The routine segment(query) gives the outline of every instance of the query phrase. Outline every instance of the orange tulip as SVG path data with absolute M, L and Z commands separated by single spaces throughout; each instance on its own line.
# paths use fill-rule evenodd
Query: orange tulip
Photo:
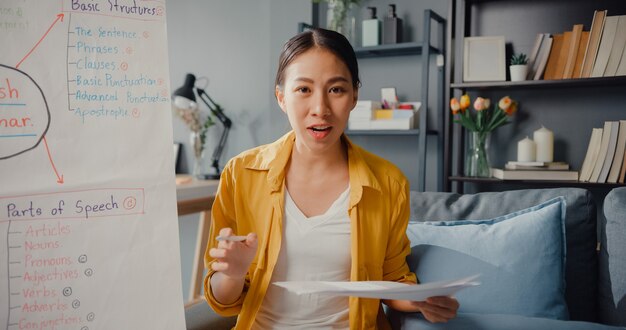
M 511 106 L 512 102 L 511 98 L 508 96 L 506 96 L 499 100 L 499 106 L 502 110 L 506 112 L 509 107 Z
M 470 104 L 470 98 L 468 94 L 466 94 L 462 96 L 460 100 L 460 104 L 461 110 L 465 110 L 465 109 L 469 108 Z
M 460 111 L 460 106 L 459 102 L 456 98 L 452 98 L 450 101 L 450 107 L 453 114 L 454 115 L 458 114 Z
M 506 109 L 503 109 L 506 115 L 511 116 L 517 112 L 518 105 L 517 102 L 511 102 L 510 106 Z

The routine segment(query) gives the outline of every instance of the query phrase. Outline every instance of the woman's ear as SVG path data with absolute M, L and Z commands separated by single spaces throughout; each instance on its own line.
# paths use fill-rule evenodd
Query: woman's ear
M 355 89 L 353 98 L 353 102 L 352 107 L 350 111 L 352 111 L 356 106 L 358 99 L 358 89 Z
M 279 86 L 276 86 L 275 89 L 275 96 L 277 100 L 278 104 L 282 110 L 282 111 L 286 113 L 284 98 L 285 97 L 284 92 Z

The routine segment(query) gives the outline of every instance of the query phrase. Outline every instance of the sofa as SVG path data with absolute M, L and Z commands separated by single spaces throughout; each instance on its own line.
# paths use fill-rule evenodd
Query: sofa
M 598 212 L 590 192 L 584 189 L 572 188 L 536 189 L 470 194 L 428 192 L 411 194 L 411 215 L 407 234 L 411 240 L 412 252 L 407 261 L 423 283 L 479 273 L 480 285 L 457 292 L 461 307 L 457 317 L 447 323 L 429 323 L 418 313 L 404 313 L 386 310 L 393 329 L 626 329 L 626 186 L 612 189 L 605 198 L 602 209 Z M 233 326 L 236 319 L 218 317 L 204 302 L 186 309 L 187 329 L 227 329 Z

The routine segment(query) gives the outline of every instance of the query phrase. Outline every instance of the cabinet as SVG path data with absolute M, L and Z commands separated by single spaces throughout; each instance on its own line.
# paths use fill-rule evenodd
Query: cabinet
M 556 80 L 537 80 L 517 82 L 463 82 L 463 38 L 470 36 L 504 36 L 507 44 L 507 60 L 512 52 L 529 54 L 537 33 L 561 33 L 572 29 L 574 24 L 584 24 L 584 30 L 589 31 L 595 9 L 607 9 L 610 16 L 626 14 L 626 7 L 623 0 L 588 1 L 584 0 L 453 0 L 453 18 L 455 27 L 452 38 L 454 44 L 453 75 L 449 90 L 450 95 L 458 97 L 467 92 L 473 99 L 477 96 L 488 97 L 496 101 L 507 94 L 519 102 L 520 106 L 512 125 L 502 126 L 492 133 L 490 152 L 491 164 L 495 167 L 502 167 L 506 161 L 515 159 L 517 142 L 543 125 L 555 132 L 555 161 L 567 161 L 574 170 L 580 171 L 593 127 L 602 127 L 604 121 L 626 119 L 626 76 Z M 447 103 L 445 112 L 444 183 L 445 190 L 462 192 L 466 187 L 476 191 L 499 190 L 544 186 L 572 186 L 606 191 L 621 184 L 550 181 L 506 181 L 489 178 L 472 178 L 463 176 L 465 132 L 454 122 Z
M 446 54 L 446 20 L 432 10 L 428 9 L 423 12 L 423 23 L 420 31 L 421 41 L 410 41 L 397 44 L 362 47 L 353 44 L 361 71 L 371 63 L 369 59 L 376 59 L 388 64 L 401 58 L 409 57 L 411 65 L 421 66 L 421 72 L 420 77 L 411 77 L 411 85 L 401 87 L 419 90 L 419 100 L 423 104 L 418 113 L 419 119 L 418 129 L 406 130 L 347 130 L 346 134 L 352 137 L 364 138 L 388 139 L 395 141 L 401 139 L 416 141 L 417 147 L 418 163 L 411 166 L 417 169 L 417 184 L 412 184 L 411 190 L 426 191 L 426 168 L 427 142 L 427 135 L 436 138 L 437 167 L 433 170 L 438 171 L 437 190 L 441 191 L 443 187 L 443 178 L 441 170 L 443 163 L 443 110 L 446 103 L 444 96 L 445 88 L 445 65 L 442 60 L 435 75 L 436 84 L 431 83 L 431 66 L 437 61 L 434 56 Z M 319 16 L 323 9 L 318 3 L 312 3 L 312 26 L 320 26 Z M 361 94 L 360 99 L 380 99 L 380 91 L 378 94 L 366 95 Z M 432 112 L 439 118 L 428 118 L 429 108 L 436 108 Z M 435 101 L 429 100 L 429 91 L 434 88 Z M 375 85 L 376 81 L 364 81 L 364 84 Z M 376 154 L 379 150 L 367 148 Z M 379 85 L 377 89 L 390 86 Z M 416 32 L 412 39 L 419 38 Z M 394 162 L 393 158 L 385 157 Z M 433 39 L 432 34 L 437 34 Z M 413 149 L 407 152 L 415 152 Z

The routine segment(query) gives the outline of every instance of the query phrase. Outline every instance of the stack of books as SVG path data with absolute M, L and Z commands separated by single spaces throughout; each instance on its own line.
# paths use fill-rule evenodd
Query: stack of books
M 351 112 L 348 124 L 348 129 L 353 130 L 409 130 L 417 127 L 418 118 L 417 114 L 422 102 L 409 102 L 401 103 L 397 106 L 403 109 L 382 109 L 380 102 L 374 101 L 357 101 L 357 105 Z
M 586 153 L 581 170 L 580 177 L 580 181 L 588 182 L 607 183 L 624 183 L 626 174 L 626 120 L 618 121 L 606 121 L 603 128 L 593 128 Z
M 511 161 L 506 164 L 504 169 L 492 168 L 492 176 L 502 180 L 537 180 L 578 181 L 578 171 L 570 170 L 569 164 L 562 162 L 521 162 Z
M 527 79 L 532 80 L 551 80 L 577 78 L 617 76 L 626 75 L 626 15 L 607 16 L 607 10 L 595 10 L 591 27 L 589 31 L 583 31 L 583 24 L 577 24 L 573 26 L 571 31 L 565 31 L 559 34 L 541 33 L 537 35 L 534 46 L 529 54 L 528 71 Z

